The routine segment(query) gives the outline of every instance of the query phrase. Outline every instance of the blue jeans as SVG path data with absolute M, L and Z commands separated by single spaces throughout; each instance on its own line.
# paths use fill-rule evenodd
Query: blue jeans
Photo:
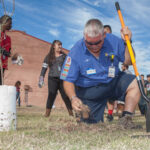
M 126 92 L 127 89 L 129 85 L 135 78 L 135 76 L 130 74 L 126 74 L 125 72 L 120 72 L 119 75 L 114 78 L 113 79 L 110 83 L 100 83 L 99 85 L 91 87 L 86 87 L 88 88 L 82 87 L 76 87 L 76 92 L 77 96 L 81 99 L 84 104 L 88 105 L 91 111 L 90 112 L 90 117 L 87 119 L 85 119 L 81 118 L 82 121 L 89 123 L 97 123 L 100 121 L 104 122 L 104 110 L 108 99 L 114 100 L 118 99 L 123 101 L 125 100 Z
M 18 90 L 16 93 L 16 102 L 18 99 L 18 105 L 19 107 L 21 102 L 20 99 L 20 92 Z

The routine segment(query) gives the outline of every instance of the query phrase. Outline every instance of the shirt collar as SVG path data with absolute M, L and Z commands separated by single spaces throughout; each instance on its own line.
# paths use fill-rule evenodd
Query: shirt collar
M 84 53 L 87 53 L 88 51 L 87 47 L 86 47 L 84 38 L 82 38 L 83 48 Z

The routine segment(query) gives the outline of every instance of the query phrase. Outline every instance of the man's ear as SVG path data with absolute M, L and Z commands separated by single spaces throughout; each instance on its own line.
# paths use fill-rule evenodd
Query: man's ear
M 86 40 L 86 34 L 84 32 L 83 37 L 84 35 L 84 40 Z
M 105 30 L 103 34 L 104 38 L 106 37 L 106 32 Z

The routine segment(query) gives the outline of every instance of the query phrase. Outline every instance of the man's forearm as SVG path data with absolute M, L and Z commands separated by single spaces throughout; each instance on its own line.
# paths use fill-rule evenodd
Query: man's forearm
M 64 89 L 66 93 L 70 100 L 73 96 L 76 96 L 75 89 L 75 87 L 73 83 L 66 81 L 63 82 Z
M 125 52 L 125 59 L 124 64 L 131 65 L 132 65 L 132 63 L 129 51 L 127 46 L 126 45 Z M 132 48 L 134 56 L 135 56 L 135 53 L 133 48 Z

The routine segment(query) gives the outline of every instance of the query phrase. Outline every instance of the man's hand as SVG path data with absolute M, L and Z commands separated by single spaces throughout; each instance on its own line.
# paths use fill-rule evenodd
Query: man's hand
M 130 29 L 126 26 L 122 29 L 121 30 L 121 35 L 122 39 L 126 42 L 125 39 L 126 41 L 125 36 L 126 35 L 127 35 L 129 40 L 131 41 L 132 33 Z M 130 54 L 128 48 L 128 47 L 125 42 L 125 57 L 124 64 L 131 65 L 132 65 Z M 133 51 L 134 56 L 135 54 L 134 49 L 132 49 Z
M 63 82 L 65 91 L 67 95 L 70 99 L 72 104 L 72 107 L 75 112 L 77 115 L 78 116 L 79 116 L 86 119 L 89 117 L 90 111 L 89 107 L 88 106 L 83 104 L 81 100 L 82 99 L 79 99 L 76 95 L 75 91 L 75 87 L 74 83 L 68 82 L 69 81 L 65 81 Z
M 44 77 L 42 76 L 40 76 L 38 85 L 40 89 L 41 88 L 42 88 L 44 84 Z
M 81 100 L 77 97 L 75 97 L 72 101 L 72 108 L 75 110 L 73 111 L 80 112 L 82 111 L 82 104 L 83 104 Z
M 131 30 L 126 26 L 123 28 L 122 28 L 120 32 L 121 32 L 121 36 L 124 41 L 125 41 L 125 35 L 128 35 L 129 39 L 130 40 L 131 40 L 132 34 Z
M 77 115 L 77 116 L 81 117 L 85 119 L 88 119 L 89 117 L 90 110 L 88 106 L 82 103 L 82 102 L 78 97 L 74 97 L 74 99 L 72 101 L 72 106 Z

